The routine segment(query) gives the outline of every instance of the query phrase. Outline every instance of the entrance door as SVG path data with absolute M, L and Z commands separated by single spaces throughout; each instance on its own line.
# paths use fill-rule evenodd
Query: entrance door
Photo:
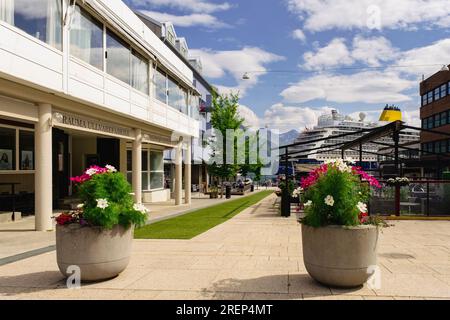
M 97 138 L 97 153 L 99 157 L 99 162 L 101 166 L 110 165 L 114 166 L 120 172 L 120 139 L 101 138 Z
M 69 170 L 70 166 L 69 162 L 68 141 L 68 135 L 61 130 L 53 127 L 53 207 L 56 208 L 58 207 L 58 200 L 62 199 L 68 196 L 69 192 L 70 179 L 69 174 Z

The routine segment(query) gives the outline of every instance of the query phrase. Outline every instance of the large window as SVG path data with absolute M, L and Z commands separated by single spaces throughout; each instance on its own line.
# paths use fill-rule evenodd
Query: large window
M 34 170 L 34 132 L 31 130 L 21 129 L 5 126 L 7 127 L 0 126 L 0 171 L 27 170 Z
M 150 162 L 150 183 L 151 189 L 162 189 L 164 186 L 164 169 L 163 152 L 161 151 L 151 151 Z
M 131 58 L 132 66 L 132 71 L 131 86 L 136 89 L 148 95 L 149 93 L 149 64 L 147 60 L 133 50 Z
M 16 170 L 16 129 L 0 127 L 0 170 Z
M 165 73 L 158 69 L 156 69 L 154 75 L 154 97 L 158 100 L 166 104 L 167 104 L 167 78 Z
M 440 98 L 444 98 L 447 94 L 447 84 L 443 84 L 442 86 L 441 84 L 440 91 Z
M 0 0 L 0 19 L 20 29 L 46 43 L 60 50 L 61 50 L 62 36 L 62 0 Z
M 142 178 L 142 190 L 146 191 L 155 190 L 164 188 L 164 172 L 163 151 L 155 151 L 147 149 L 143 149 L 142 154 L 142 166 L 141 170 Z M 132 154 L 131 150 L 127 150 L 127 177 L 129 182 L 132 183 Z
M 130 63 L 131 53 L 129 45 L 128 45 L 111 31 L 107 30 L 106 38 L 107 56 L 107 67 L 106 69 L 107 73 L 130 85 Z
M 72 19 L 70 34 L 70 51 L 72 55 L 84 61 L 101 70 L 103 70 L 103 59 L 104 55 L 103 40 L 103 25 L 84 10 L 77 5 Z
M 180 87 L 176 82 L 176 81 L 169 77 L 168 80 L 168 104 L 172 107 L 185 114 L 187 114 L 187 91 Z

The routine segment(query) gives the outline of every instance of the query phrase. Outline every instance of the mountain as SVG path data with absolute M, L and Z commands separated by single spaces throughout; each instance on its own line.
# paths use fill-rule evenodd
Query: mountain
M 298 137 L 299 133 L 299 132 L 295 130 L 291 130 L 291 131 L 281 134 L 280 135 L 279 145 L 281 146 L 290 144 L 294 143 L 295 139 Z

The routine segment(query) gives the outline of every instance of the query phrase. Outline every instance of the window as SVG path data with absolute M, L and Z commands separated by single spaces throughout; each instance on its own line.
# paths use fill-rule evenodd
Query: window
M 127 179 L 130 184 L 132 183 L 132 152 L 131 150 L 127 150 Z
M 440 89 L 439 87 L 435 89 L 434 92 L 434 101 L 436 101 L 440 99 Z
M 149 159 L 149 151 L 147 150 L 143 150 L 142 153 L 142 174 L 141 172 L 142 178 L 142 190 L 149 190 L 149 163 L 148 165 Z
M 428 92 L 427 97 L 427 104 L 429 104 L 433 102 L 433 91 L 429 91 L 431 92 Z
M 438 114 L 434 116 L 434 128 L 436 128 L 440 126 L 440 118 L 439 114 Z
M 163 152 L 161 151 L 151 151 L 150 156 L 150 186 L 152 190 L 157 189 L 162 189 L 164 186 L 164 171 Z
M 62 36 L 62 0 L 4 0 L 0 2 L 0 19 L 18 28 L 44 42 L 60 50 L 61 50 Z
M 0 170 L 16 170 L 16 129 L 0 127 Z
M 112 32 L 109 30 L 107 30 L 106 38 L 107 56 L 107 67 L 106 69 L 107 73 L 128 84 L 130 84 L 130 58 L 131 52 L 129 46 L 122 40 Z
M 19 132 L 19 146 L 20 170 L 34 170 L 34 132 L 21 130 Z
M 447 112 L 443 112 L 440 114 L 441 122 L 440 120 L 440 125 L 443 126 L 447 124 Z
M 168 77 L 168 104 L 179 111 L 185 114 L 187 114 L 187 91 L 182 88 L 178 86 L 177 82 L 170 77 Z
M 447 94 L 447 84 L 443 84 L 440 88 L 440 98 L 444 98 Z
M 70 34 L 70 50 L 71 54 L 80 59 L 101 70 L 103 70 L 103 58 L 104 54 L 103 41 L 103 25 L 84 10 L 77 5 L 76 5 L 74 14 L 72 20 Z
M 427 95 L 426 94 L 422 96 L 422 106 L 428 105 L 427 104 Z
M 131 86 L 136 89 L 148 95 L 149 93 L 149 64 L 147 60 L 133 50 L 131 55 L 132 67 L 132 71 Z
M 154 88 L 155 92 L 154 93 L 154 97 L 158 100 L 166 104 L 167 104 L 167 81 L 166 74 L 160 70 L 158 68 L 155 72 L 154 77 Z

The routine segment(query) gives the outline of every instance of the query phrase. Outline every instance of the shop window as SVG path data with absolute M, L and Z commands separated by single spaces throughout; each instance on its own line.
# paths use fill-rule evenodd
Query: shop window
M 61 50 L 62 36 L 62 0 L 4 0 L 0 2 L 0 20 L 4 21 L 20 29 L 34 37 L 60 50 Z
M 20 170 L 34 170 L 34 132 L 21 130 L 19 132 L 19 146 Z
M 16 158 L 16 129 L 0 127 L 0 170 L 16 170 L 16 164 L 15 166 L 16 161 L 15 156 Z
M 70 35 L 70 51 L 72 55 L 101 70 L 103 70 L 103 59 L 104 55 L 103 40 L 103 25 L 84 10 L 77 5 L 76 4 L 71 24 Z
M 151 151 L 151 153 L 150 160 L 151 158 L 150 167 L 150 186 L 152 190 L 157 189 L 162 189 L 164 186 L 164 171 L 163 152 L 161 151 Z
M 128 84 L 130 84 L 130 58 L 131 52 L 128 44 L 121 39 L 119 37 L 109 30 L 107 30 L 106 38 L 107 54 L 107 73 Z

